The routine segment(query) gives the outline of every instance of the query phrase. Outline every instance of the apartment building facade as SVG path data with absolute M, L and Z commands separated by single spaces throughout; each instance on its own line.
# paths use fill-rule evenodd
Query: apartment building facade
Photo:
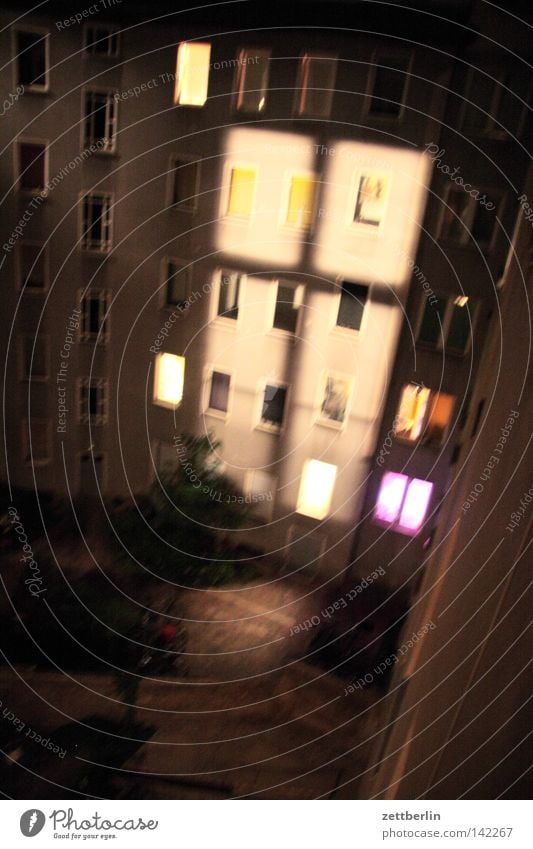
M 176 447 L 183 432 L 205 433 L 221 443 L 219 461 L 255 505 L 255 519 L 243 538 L 286 561 L 288 567 L 341 576 L 355 553 L 357 570 L 398 559 L 391 582 L 408 579 L 422 556 L 431 518 L 448 479 L 454 434 L 479 360 L 489 279 L 493 281 L 502 255 L 502 228 L 492 237 L 486 216 L 496 208 L 505 228 L 513 204 L 503 205 L 508 178 L 497 181 L 482 156 L 468 159 L 486 206 L 451 182 L 439 165 L 460 143 L 464 91 L 473 84 L 464 63 L 457 64 L 449 33 L 434 34 L 430 47 L 415 47 L 397 35 L 374 36 L 302 27 L 275 30 L 201 26 L 174 15 L 163 24 L 111 18 L 107 10 L 78 24 L 35 14 L 16 22 L 4 11 L 2 38 L 13 59 L 3 72 L 6 90 L 24 92 L 3 117 L 2 205 L 7 231 L 1 274 L 6 300 L 7 477 L 19 486 L 116 496 L 141 493 L 178 458 Z M 497 125 L 486 134 L 491 143 L 508 146 L 509 167 L 520 173 L 521 159 Z M 442 353 L 453 362 L 441 379 Z M 478 245 L 472 249 L 463 224 L 473 231 Z M 449 253 L 457 250 L 460 282 Z M 495 184 L 483 188 L 485 166 Z M 383 452 L 390 431 L 393 450 Z M 524 132 L 521 108 L 516 130 Z

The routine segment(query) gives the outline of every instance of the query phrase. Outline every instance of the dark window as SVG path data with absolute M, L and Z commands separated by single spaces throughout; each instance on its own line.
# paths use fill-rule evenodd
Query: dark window
M 166 304 L 169 306 L 177 306 L 184 307 L 187 305 L 191 287 L 190 283 L 191 275 L 191 268 L 171 260 L 166 264 Z
M 479 205 L 476 209 L 474 216 L 472 227 L 472 237 L 476 244 L 482 247 L 486 247 L 490 245 L 496 223 L 496 216 L 498 213 L 498 200 L 489 201 L 495 206 L 490 210 L 483 206 Z
M 16 36 L 16 45 L 17 83 L 31 88 L 45 88 L 47 83 L 46 47 L 47 34 L 27 31 L 17 31 Z
M 399 116 L 403 103 L 407 78 L 407 70 L 409 63 L 409 57 L 384 55 L 377 58 L 374 68 L 374 76 L 369 111 L 371 115 L 395 118 Z
M 19 142 L 19 184 L 21 189 L 29 191 L 40 191 L 44 189 L 45 183 L 45 162 L 46 146 L 39 143 Z
M 301 291 L 299 286 L 289 286 L 278 283 L 277 296 L 273 324 L 274 328 L 280 329 L 291 333 L 295 333 L 297 326 L 298 317 L 301 300 L 299 296 Z
M 265 390 L 263 404 L 262 408 L 261 421 L 266 424 L 276 427 L 281 427 L 283 420 L 284 410 L 287 392 L 287 388 L 273 385 L 266 385 Z
M 85 51 L 93 55 L 112 57 L 117 57 L 119 50 L 119 33 L 110 27 L 91 27 L 86 28 L 85 37 Z
M 347 328 L 353 330 L 359 330 L 361 325 L 365 305 L 368 294 L 368 287 L 353 283 L 343 282 L 341 289 L 341 295 L 336 324 L 341 327 Z
M 444 318 L 447 304 L 446 299 L 433 296 L 432 301 L 427 301 L 425 307 L 421 325 L 418 335 L 418 341 L 425 344 L 433 346 L 437 346 L 442 339 Z
M 473 198 L 462 189 L 455 187 L 451 187 L 447 195 L 443 209 L 439 235 L 441 239 L 457 242 L 463 242 L 467 240 L 470 226 Z
M 42 380 L 46 378 L 48 374 L 47 359 L 47 344 L 45 339 L 41 337 L 36 338 L 32 337 L 24 337 L 23 342 L 23 375 L 24 379 Z
M 96 340 L 100 343 L 106 343 L 108 336 L 108 294 L 103 291 L 92 291 L 82 297 L 82 309 L 81 338 L 85 340 Z
M 467 305 L 462 306 L 454 305 L 453 308 L 447 335 L 447 349 L 453 352 L 460 353 L 464 353 L 469 340 L 471 327 L 471 318 Z
M 82 237 L 81 239 L 82 247 L 88 250 L 108 251 L 111 246 L 111 197 L 102 195 L 86 195 L 83 199 L 83 208 Z
M 486 399 L 482 399 L 478 404 L 470 436 L 473 438 L 477 433 L 481 419 Z
M 209 408 L 215 410 L 222 412 L 227 412 L 228 408 L 230 381 L 230 375 L 214 371 L 212 374 L 209 401 Z
M 230 319 L 236 320 L 238 317 L 238 309 L 241 275 L 236 272 L 222 271 L 220 279 L 220 289 L 218 307 L 218 315 Z
M 183 159 L 176 159 L 173 162 L 172 179 L 171 205 L 176 206 L 185 211 L 195 211 L 197 204 L 197 192 L 199 168 L 199 163 Z
M 45 250 L 42 245 L 22 242 L 20 248 L 21 274 L 21 286 L 30 289 L 44 289 L 46 286 Z
M 101 151 L 113 151 L 115 147 L 116 129 L 116 101 L 112 93 L 92 91 L 85 94 L 85 108 L 84 141 L 86 146 L 97 145 Z

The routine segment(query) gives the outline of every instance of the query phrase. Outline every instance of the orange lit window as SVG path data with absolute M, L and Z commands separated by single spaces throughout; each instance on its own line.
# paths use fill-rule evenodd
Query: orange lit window
M 319 520 L 324 519 L 329 513 L 337 471 L 337 466 L 314 459 L 309 459 L 305 463 L 301 479 L 296 511 L 301 514 Z
M 211 45 L 207 43 L 183 42 L 179 46 L 177 56 L 176 81 L 175 87 L 174 102 L 181 105 L 203 106 L 207 100 Z
M 255 185 L 256 173 L 255 169 L 251 168 L 236 167 L 231 169 L 229 198 L 228 203 L 227 214 L 240 217 L 250 217 L 252 210 Z
M 451 419 L 455 397 L 444 393 L 432 392 L 427 388 L 413 383 L 404 386 L 397 413 L 395 435 L 400 438 L 413 442 L 422 437 L 424 441 L 438 444 L 442 443 Z
M 175 355 L 168 353 L 161 353 L 156 356 L 154 380 L 154 394 L 153 399 L 154 403 L 167 408 L 174 409 L 180 404 L 183 394 L 184 381 L 185 357 Z
M 310 176 L 301 175 L 292 177 L 290 186 L 286 224 L 308 230 L 311 225 L 313 215 L 316 184 L 315 179 Z

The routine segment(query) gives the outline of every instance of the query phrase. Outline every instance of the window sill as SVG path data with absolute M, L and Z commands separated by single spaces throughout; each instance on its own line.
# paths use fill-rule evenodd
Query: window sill
M 270 328 L 266 335 L 269 337 L 277 339 L 285 342 L 289 344 L 294 344 L 297 340 L 297 330 L 293 332 L 280 329 L 281 328 Z
M 326 419 L 319 416 L 315 421 L 315 425 L 325 427 L 339 432 L 345 429 L 346 423 L 346 417 L 341 422 L 331 419 Z
M 264 422 L 261 422 L 255 425 L 254 430 L 268 434 L 272 436 L 279 436 L 283 430 L 283 426 L 270 425 Z
M 223 412 L 218 410 L 210 409 L 212 408 L 208 408 L 204 411 L 204 415 L 212 417 L 222 421 L 227 421 L 229 417 L 227 412 Z

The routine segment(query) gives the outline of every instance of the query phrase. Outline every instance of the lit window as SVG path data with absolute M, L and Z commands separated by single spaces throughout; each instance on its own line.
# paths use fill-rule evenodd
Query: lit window
M 249 498 L 254 515 L 259 519 L 263 521 L 270 521 L 272 514 L 274 494 L 276 490 L 276 479 L 273 475 L 262 470 L 249 470 L 246 474 L 245 478 L 244 491 Z
M 299 72 L 298 93 L 298 114 L 302 116 L 320 117 L 325 118 L 330 114 L 335 84 L 337 62 L 335 58 L 330 56 L 322 56 L 314 54 L 305 54 L 301 59 Z
M 86 147 L 97 146 L 99 152 L 114 152 L 116 148 L 116 127 L 117 101 L 111 92 L 91 91 L 85 94 L 84 143 Z
M 368 287 L 343 281 L 341 287 L 339 306 L 336 323 L 337 326 L 351 330 L 356 331 L 360 330 L 365 306 L 368 294 Z
M 169 204 L 176 207 L 182 211 L 189 212 L 194 212 L 197 206 L 198 198 L 199 175 L 200 163 L 183 157 L 176 157 L 172 159 L 170 174 L 170 191 Z
M 432 444 L 441 445 L 451 420 L 455 398 L 451 395 L 439 392 L 433 392 L 426 387 L 412 383 L 404 386 L 396 418 L 395 436 L 413 442 L 422 437 L 425 444 Z
M 108 312 L 110 299 L 110 295 L 109 291 L 92 289 L 84 293 L 80 291 L 81 309 L 82 312 L 80 330 L 80 338 L 84 341 L 93 341 L 103 345 L 109 340 L 109 317 Z
M 357 194 L 354 215 L 354 223 L 377 227 L 382 223 L 384 217 L 387 194 L 388 180 L 387 176 L 376 174 L 365 174 L 359 176 L 357 183 Z
M 246 168 L 239 167 L 231 169 L 229 196 L 227 214 L 240 217 L 249 217 L 252 212 L 256 177 L 256 171 L 252 168 Z
M 119 54 L 119 32 L 115 28 L 107 26 L 86 26 L 85 31 L 84 48 L 86 52 L 92 55 L 111 58 L 116 58 Z
M 45 143 L 19 141 L 17 146 L 18 156 L 18 185 L 21 190 L 36 193 L 44 191 L 46 181 L 47 147 Z
M 299 315 L 303 300 L 304 292 L 304 286 L 285 282 L 277 284 L 277 292 L 275 309 L 273 321 L 273 327 L 277 329 L 285 331 L 292 334 L 296 333 Z
M 168 353 L 158 353 L 155 361 L 154 384 L 154 391 L 153 400 L 155 404 L 172 409 L 177 408 L 181 401 L 183 396 L 184 383 L 185 361 L 184 357 Z
M 214 411 L 221 413 L 227 413 L 229 404 L 229 394 L 231 378 L 230 374 L 216 371 L 212 371 L 208 404 L 208 409 Z
M 416 535 L 423 524 L 427 513 L 433 487 L 431 482 L 413 478 L 411 479 L 405 475 L 387 471 L 383 476 L 374 513 L 374 520 L 379 523 L 388 525 L 393 530 L 408 535 Z
M 38 336 L 23 336 L 22 341 L 22 376 L 24 380 L 41 381 L 45 380 L 48 376 L 49 346 L 49 342 L 48 337 Z
M 337 471 L 337 466 L 314 459 L 310 459 L 305 462 L 301 480 L 296 510 L 300 514 L 319 520 L 324 519 L 329 513 Z
M 267 384 L 264 391 L 261 414 L 261 423 L 276 431 L 280 430 L 283 423 L 284 412 L 287 394 L 287 388 L 283 386 L 272 384 Z
M 217 313 L 218 317 L 234 320 L 238 319 L 239 303 L 239 299 L 242 275 L 239 272 L 222 270 L 220 274 L 220 283 Z
M 237 93 L 236 109 L 248 113 L 260 113 L 265 109 L 268 83 L 270 51 L 259 49 L 243 48 L 238 54 Z
M 186 308 L 190 302 L 190 298 L 192 291 L 192 267 L 190 263 L 176 259 L 166 259 L 163 261 L 165 301 L 165 306 L 177 306 L 182 309 Z
M 437 350 L 443 349 L 446 353 L 464 354 L 468 347 L 471 337 L 473 321 L 473 312 L 468 297 L 462 295 L 456 299 L 433 296 L 426 300 L 417 338 L 418 343 L 430 348 Z
M 47 419 L 22 419 L 22 452 L 24 462 L 33 466 L 45 464 L 50 461 L 52 440 L 51 435 L 51 421 Z
M 46 91 L 48 84 L 48 33 L 44 31 L 36 31 L 16 30 L 15 35 L 15 53 L 17 84 L 24 86 L 24 88 L 35 92 Z
M 439 239 L 463 245 L 468 244 L 471 240 L 480 247 L 486 249 L 490 247 L 497 224 L 496 216 L 499 199 L 495 198 L 490 199 L 485 192 L 486 202 L 491 204 L 491 208 L 489 209 L 459 187 L 449 186 L 442 209 L 439 231 Z
M 79 420 L 83 423 L 89 423 L 96 426 L 103 425 L 107 422 L 108 410 L 108 387 L 106 379 L 100 379 L 82 378 L 79 382 Z
M 47 249 L 43 244 L 28 242 L 19 242 L 19 271 L 20 275 L 19 282 L 20 287 L 29 290 L 44 291 L 47 287 Z
M 505 74 L 498 71 L 490 72 L 490 76 L 479 70 L 472 68 L 469 71 L 461 124 L 463 129 L 472 134 L 486 134 L 496 138 L 516 137 L 523 128 L 528 107 L 529 83 L 528 76 L 508 70 Z
M 316 185 L 315 177 L 304 175 L 300 175 L 291 177 L 286 222 L 289 225 L 304 229 L 309 229 L 312 223 L 314 208 Z
M 393 119 L 400 116 L 405 99 L 410 58 L 407 54 L 377 54 L 371 69 L 371 83 L 369 109 L 369 115 Z
M 211 45 L 207 43 L 183 42 L 178 47 L 177 57 L 176 80 L 174 102 L 181 105 L 203 106 L 207 100 Z
M 320 412 L 320 418 L 322 422 L 334 425 L 340 425 L 345 421 L 352 389 L 353 382 L 349 379 L 331 373 L 326 376 L 326 379 Z
M 112 242 L 111 237 L 112 217 L 111 212 L 112 200 L 111 195 L 102 193 L 86 194 L 82 199 L 81 247 L 86 250 L 106 252 L 111 249 Z

